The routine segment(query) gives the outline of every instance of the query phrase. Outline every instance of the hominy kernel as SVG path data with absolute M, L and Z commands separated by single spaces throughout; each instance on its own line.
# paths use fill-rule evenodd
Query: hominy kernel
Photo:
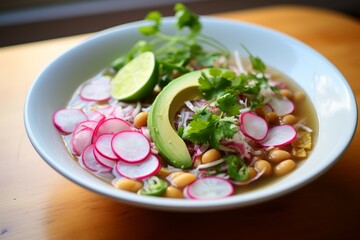
M 194 161 L 193 166 L 196 167 L 200 165 L 201 164 L 202 164 L 201 160 L 202 156 L 200 155 L 198 156 L 196 156 Z
M 126 178 L 121 178 L 115 182 L 114 185 L 116 188 L 127 191 L 136 193 L 139 190 L 143 187 L 143 183 L 139 181 Z
M 269 161 L 273 163 L 278 163 L 282 161 L 290 158 L 291 156 L 292 155 L 288 152 L 284 150 L 277 149 L 273 149 L 275 150 L 270 151 L 268 158 Z
M 194 181 L 196 180 L 196 176 L 190 173 L 184 173 L 182 174 L 181 174 L 172 179 L 172 184 L 177 187 L 182 188 L 188 185 Z
M 284 116 L 281 118 L 281 123 L 283 124 L 287 124 L 292 125 L 296 123 L 297 122 L 297 118 L 293 115 L 289 114 Z
M 147 126 L 148 112 L 141 112 L 135 116 L 134 121 L 134 126 L 139 129 L 140 128 L 144 126 Z
M 264 170 L 263 176 L 267 176 L 271 175 L 272 171 L 272 167 L 270 163 L 268 161 L 264 160 L 258 160 L 255 164 L 254 166 L 258 173 L 259 172 L 260 172 Z
M 257 174 L 257 172 L 254 167 L 248 167 L 249 172 L 248 179 L 249 180 L 253 179 Z
M 279 120 L 279 119 L 276 113 L 274 112 L 269 112 L 267 115 L 267 117 L 270 123 L 272 123 L 277 124 Z
M 274 171 L 277 176 L 281 176 L 286 174 L 290 172 L 291 171 L 296 168 L 296 164 L 293 160 L 289 159 L 284 161 L 283 161 L 277 165 L 276 166 L 274 169 Z
M 281 89 L 280 91 L 281 95 L 282 95 L 287 98 L 290 99 L 294 98 L 293 97 L 293 94 L 290 90 L 286 89 Z
M 184 198 L 183 193 L 181 190 L 172 186 L 168 186 L 163 196 L 165 197 L 172 198 Z
M 305 98 L 306 97 L 304 92 L 302 91 L 296 91 L 294 94 L 294 101 L 297 102 L 302 102 Z
M 209 149 L 211 150 L 207 150 L 202 156 L 201 161 L 203 164 L 212 162 L 217 160 L 221 158 L 221 154 L 220 151 L 219 151 L 215 149 Z

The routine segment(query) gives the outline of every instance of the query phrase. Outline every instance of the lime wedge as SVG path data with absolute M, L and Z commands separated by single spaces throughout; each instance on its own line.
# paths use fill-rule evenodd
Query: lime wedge
M 153 52 L 144 52 L 133 59 L 122 68 L 120 69 L 111 82 L 111 93 L 114 98 L 119 100 L 130 101 L 135 101 L 140 100 L 145 98 L 151 94 L 157 82 L 157 65 L 155 60 L 155 56 Z

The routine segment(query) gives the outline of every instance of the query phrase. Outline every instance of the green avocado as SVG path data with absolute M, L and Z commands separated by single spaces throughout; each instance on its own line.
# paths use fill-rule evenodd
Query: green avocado
M 205 69 L 188 73 L 172 81 L 165 87 L 163 89 L 156 98 L 152 105 L 148 119 L 148 127 L 152 138 L 160 154 L 173 166 L 180 168 L 188 168 L 192 166 L 192 159 L 185 143 L 176 132 L 174 128 L 174 121 L 175 115 L 179 109 L 179 108 L 183 106 L 186 100 L 192 100 L 200 97 L 201 95 L 198 89 L 199 84 L 198 80 L 204 70 L 205 72 L 209 71 Z

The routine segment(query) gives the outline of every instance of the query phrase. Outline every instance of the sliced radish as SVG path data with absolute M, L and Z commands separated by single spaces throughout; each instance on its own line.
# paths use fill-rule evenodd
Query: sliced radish
M 80 155 L 83 153 L 84 149 L 91 145 L 91 138 L 93 134 L 93 130 L 89 128 L 85 128 L 72 135 L 71 143 L 72 149 L 75 155 Z
M 160 163 L 158 159 L 155 155 L 151 154 L 144 160 L 144 161 L 136 163 L 127 163 L 122 161 L 118 161 L 116 165 L 116 171 L 121 175 L 128 178 L 134 179 L 138 179 L 138 180 L 146 178 L 150 176 L 155 175 L 160 168 Z
M 271 106 L 271 105 L 267 103 L 267 104 L 264 105 L 264 109 L 267 113 L 272 112 L 274 112 L 274 110 Z
M 149 129 L 147 128 L 149 127 L 144 126 L 142 127 L 141 128 L 141 132 L 149 141 L 153 141 L 152 140 Z
M 82 155 L 81 154 L 81 159 L 84 166 L 89 170 L 93 172 L 107 172 L 111 171 L 111 168 L 107 167 L 104 166 L 97 161 L 94 154 L 94 147 L 93 145 L 89 145 L 84 151 Z
M 116 109 L 115 106 L 111 105 L 108 105 L 108 106 L 100 108 L 97 109 L 97 111 L 101 113 L 106 117 L 114 117 L 115 109 Z
M 252 112 L 245 112 L 240 115 L 240 128 L 244 135 L 252 139 L 259 141 L 265 138 L 268 132 L 268 126 L 266 121 L 262 118 L 256 114 Z
M 206 178 L 202 178 L 198 179 L 189 185 L 186 189 L 186 194 L 189 198 L 194 199 L 203 200 L 207 200 L 223 198 L 227 197 L 233 194 L 234 190 L 233 185 L 227 180 L 223 178 L 217 177 L 204 177 Z
M 296 139 L 297 133 L 293 126 L 287 125 L 280 125 L 270 128 L 268 133 L 265 139 L 260 142 L 261 145 L 265 147 L 278 146 L 282 146 L 290 143 Z
M 106 118 L 104 114 L 99 111 L 95 110 L 93 111 L 89 111 L 91 112 L 87 113 L 88 119 L 91 120 L 98 122 L 105 120 L 105 118 Z
M 97 123 L 96 121 L 91 120 L 87 120 L 85 121 L 84 121 L 78 124 L 75 129 L 73 133 L 75 134 L 80 131 L 87 128 L 92 130 L 96 127 Z
M 117 161 L 107 158 L 101 155 L 97 150 L 95 146 L 94 147 L 93 149 L 95 158 L 98 162 L 106 167 L 112 168 L 116 165 Z
M 105 101 L 111 98 L 111 92 L 110 79 L 108 78 L 101 78 L 101 79 L 93 81 L 91 81 L 87 83 L 81 88 L 80 92 L 80 96 L 83 100 L 92 101 Z
M 125 131 L 117 133 L 113 138 L 111 145 L 114 153 L 121 159 L 126 162 L 133 163 L 143 161 L 150 153 L 151 149 L 150 144 L 146 137 L 142 133 L 134 131 Z
M 283 98 L 279 98 L 273 97 L 268 103 L 276 114 L 279 116 L 287 115 L 288 114 L 292 113 L 294 110 L 294 106 L 293 102 L 288 99 L 284 97 Z
M 100 155 L 111 160 L 119 160 L 119 159 L 114 153 L 111 146 L 111 142 L 114 135 L 115 134 L 104 134 L 100 136 L 99 136 L 95 143 L 95 148 Z
M 118 118 L 109 118 L 99 122 L 98 126 L 94 129 L 94 133 L 93 135 L 92 142 L 94 143 L 100 135 L 108 133 L 113 134 L 115 134 L 124 131 L 131 130 L 131 126 L 129 123 L 122 119 Z
M 67 108 L 65 109 L 61 109 L 55 112 L 52 118 L 54 126 L 58 129 L 61 133 L 68 134 L 72 133 L 78 124 L 83 121 L 87 120 L 87 117 L 85 113 L 80 109 L 71 108 Z

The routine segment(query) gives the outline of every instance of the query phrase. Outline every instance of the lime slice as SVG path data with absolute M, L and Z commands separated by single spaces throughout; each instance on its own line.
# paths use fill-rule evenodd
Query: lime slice
M 150 95 L 152 93 L 157 81 L 157 67 L 155 59 L 155 56 L 153 52 L 144 52 L 133 59 L 122 68 L 120 69 L 111 82 L 111 91 L 112 95 L 115 99 L 127 101 L 135 101 L 143 99 Z

